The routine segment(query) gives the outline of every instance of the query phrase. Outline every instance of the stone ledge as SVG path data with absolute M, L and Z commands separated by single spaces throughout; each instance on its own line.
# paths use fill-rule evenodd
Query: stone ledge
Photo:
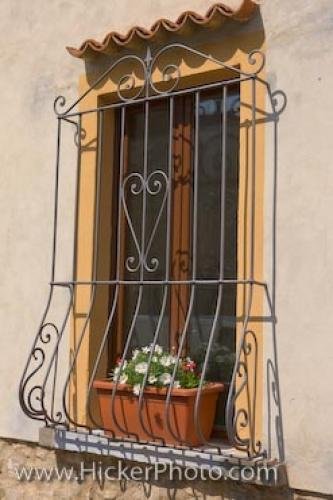
M 19 481 L 14 472 L 23 466 L 33 468 L 62 468 L 78 470 L 82 461 L 88 470 L 95 462 L 106 468 L 118 461 L 109 456 L 95 455 L 88 453 L 77 453 L 56 449 L 51 449 L 32 443 L 4 439 L 0 439 L 0 499 L 8 500 L 25 499 L 38 499 L 55 498 L 59 500 L 76 499 L 108 499 L 141 500 L 145 498 L 152 500 L 172 499 L 178 500 L 223 498 L 225 500 L 243 500 L 247 498 L 254 500 L 297 500 L 314 498 L 309 493 L 292 490 L 287 487 L 274 488 L 241 483 L 234 481 L 170 481 L 165 476 L 156 481 L 135 481 L 101 480 L 88 473 L 83 481 L 53 479 L 49 481 L 32 480 L 28 481 Z M 326 496 L 314 495 L 317 499 L 329 498 Z M 49 431 L 48 438 L 53 434 Z
M 229 446 L 224 446 L 220 455 L 214 447 L 199 450 L 181 449 L 157 445 L 116 441 L 112 441 L 100 433 L 89 434 L 89 433 L 69 431 L 45 427 L 40 429 L 39 440 L 40 445 L 52 448 L 74 452 L 91 454 L 111 457 L 115 459 L 150 465 L 159 463 L 173 465 L 185 468 L 199 468 L 207 471 L 220 468 L 227 472 L 237 469 L 237 476 L 250 467 L 255 471 L 256 478 L 244 481 L 248 484 L 254 484 L 275 487 L 282 487 L 287 485 L 287 475 L 285 465 L 274 461 L 267 461 L 262 458 L 250 459 L 245 454 Z M 271 470 L 267 479 L 259 470 L 266 467 Z M 233 477 L 233 479 L 239 481 L 239 477 Z M 275 467 L 277 474 L 273 473 Z

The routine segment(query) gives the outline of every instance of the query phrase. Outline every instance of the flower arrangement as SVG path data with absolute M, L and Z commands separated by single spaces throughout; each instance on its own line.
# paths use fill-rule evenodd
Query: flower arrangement
M 177 357 L 166 351 L 159 345 L 156 344 L 152 353 L 153 344 L 133 350 L 131 359 L 125 360 L 121 367 L 122 359 L 119 358 L 115 367 L 110 374 L 113 381 L 119 384 L 126 384 L 132 386 L 134 395 L 139 395 L 146 374 L 148 369 L 148 363 L 150 355 L 152 354 L 147 381 L 147 386 L 166 387 L 170 385 L 175 366 L 177 364 L 175 380 L 173 386 L 175 388 L 194 388 L 199 386 L 200 376 L 196 370 L 196 364 L 190 357 L 181 358 L 177 361 Z

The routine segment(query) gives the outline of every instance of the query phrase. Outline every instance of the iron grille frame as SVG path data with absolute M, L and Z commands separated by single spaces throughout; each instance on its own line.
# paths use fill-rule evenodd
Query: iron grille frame
M 218 288 L 217 303 L 195 405 L 195 420 L 198 434 L 204 439 L 198 421 L 200 398 L 223 295 L 223 287 L 231 284 L 247 287 L 248 291 L 242 330 L 236 351 L 236 357 L 226 407 L 226 425 L 229 443 L 236 449 L 244 452 L 250 457 L 264 457 L 266 453 L 260 442 L 256 440 L 256 425 L 255 404 L 249 400 L 247 406 L 235 409 L 236 400 L 248 387 L 248 377 L 246 360 L 252 348 L 256 346 L 256 336 L 250 326 L 254 288 L 259 287 L 263 290 L 271 317 L 274 313 L 267 283 L 256 279 L 254 273 L 254 204 L 251 210 L 251 261 L 247 279 L 227 279 L 223 276 L 222 265 L 218 280 L 202 280 L 196 278 L 195 267 L 191 278 L 187 280 L 172 280 L 168 273 L 163 281 L 143 279 L 143 271 L 149 267 L 147 260 L 147 248 L 144 241 L 137 254 L 140 273 L 140 280 L 121 280 L 118 274 L 115 280 L 97 280 L 95 262 L 91 280 L 79 281 L 75 280 L 75 263 L 77 248 L 73 249 L 73 279 L 69 281 L 59 281 L 55 279 L 58 215 L 59 177 L 62 123 L 66 122 L 74 125 L 78 154 L 78 169 L 80 164 L 80 147 L 83 134 L 82 117 L 90 113 L 98 113 L 98 127 L 103 127 L 103 115 L 106 110 L 120 109 L 122 134 L 124 130 L 125 113 L 128 106 L 141 103 L 145 106 L 145 139 L 147 135 L 149 102 L 166 97 L 169 102 L 170 124 L 171 128 L 175 96 L 190 94 L 195 95 L 195 123 L 198 124 L 200 91 L 216 88 L 222 88 L 224 107 L 228 85 L 250 81 L 252 96 L 252 135 L 251 162 L 255 169 L 256 161 L 256 86 L 258 82 L 265 86 L 273 109 L 274 100 L 268 84 L 261 76 L 265 61 L 264 54 L 257 49 L 248 54 L 248 65 L 254 68 L 252 72 L 245 72 L 198 50 L 183 44 L 175 43 L 167 45 L 153 53 L 149 47 L 144 57 L 133 54 L 127 54 L 114 61 L 107 69 L 81 96 L 67 107 L 65 96 L 59 96 L 55 99 L 54 108 L 58 124 L 55 181 L 54 218 L 50 288 L 47 303 L 20 382 L 19 397 L 22 409 L 29 418 L 42 421 L 48 426 L 61 429 L 86 428 L 89 433 L 95 429 L 75 421 L 67 408 L 67 391 L 76 354 L 70 366 L 63 391 L 61 411 L 55 408 L 56 381 L 51 374 L 58 362 L 59 346 L 70 315 L 76 290 L 82 286 L 90 286 L 92 290 L 90 306 L 83 326 L 77 350 L 79 350 L 88 324 L 96 293 L 96 288 L 100 286 L 116 287 L 105 331 L 89 381 L 88 391 L 90 395 L 101 354 L 109 333 L 116 306 L 120 285 L 135 284 L 141 287 L 151 284 L 164 286 L 164 304 L 169 284 L 185 284 L 191 287 L 190 303 L 177 355 L 179 359 L 186 334 L 194 298 L 193 290 L 197 284 L 215 284 Z M 181 78 L 179 66 L 172 63 L 161 68 L 162 81 L 170 87 L 161 90 L 153 79 L 153 72 L 161 56 L 176 49 L 213 63 L 219 68 L 233 73 L 234 77 L 194 87 L 177 89 Z M 139 66 L 144 76 L 142 85 L 137 89 L 134 74 L 124 74 L 117 83 L 117 101 L 94 108 L 75 111 L 76 107 L 121 64 L 130 61 Z M 62 323 L 57 325 L 47 320 L 55 288 L 67 289 L 69 295 L 68 304 Z M 99 133 L 97 150 L 98 176 L 96 192 L 96 200 L 100 198 L 100 182 L 102 133 Z M 197 180 L 198 158 L 198 126 L 195 126 L 194 180 Z M 146 165 L 143 176 L 136 177 L 143 191 L 150 189 Z M 166 416 L 168 412 L 175 376 L 174 372 L 166 400 Z M 239 424 L 249 430 L 246 438 L 240 436 L 238 432 Z M 224 234 L 221 228 L 220 254 L 223 262 Z M 119 205 L 123 199 L 124 185 L 119 182 Z M 171 161 L 169 160 L 169 177 L 166 181 L 166 192 L 170 193 L 170 175 Z M 129 334 L 125 345 L 123 361 L 127 354 L 131 339 Z M 222 159 L 222 180 L 225 175 L 226 161 L 224 152 Z M 144 399 L 143 390 L 139 397 L 140 417 Z M 152 344 L 153 349 L 158 341 L 158 326 Z M 97 243 L 98 224 L 95 225 L 94 247 Z M 147 163 L 147 138 L 143 154 Z M 170 210 L 169 193 L 166 197 L 167 210 Z M 221 207 L 225 201 L 225 194 L 222 189 Z M 222 141 L 225 147 L 226 136 L 223 132 Z M 36 381 L 43 371 L 42 382 Z M 124 160 L 120 151 L 120 166 Z M 153 189 L 158 189 L 160 184 L 156 183 Z M 198 190 L 194 184 L 194 197 Z M 116 391 L 116 386 L 113 392 L 113 402 Z M 119 255 L 119 233 L 117 245 Z M 51 397 L 46 397 L 46 393 L 51 393 Z M 143 209 L 143 228 L 145 214 Z M 196 225 L 194 224 L 194 242 Z M 89 403 L 86 409 L 89 415 Z M 217 444 L 218 453 L 222 453 Z M 171 254 L 167 247 L 166 254 Z M 121 211 L 118 207 L 118 218 Z M 55 341 L 51 347 L 53 337 Z M 253 343 L 249 342 L 251 336 Z M 75 204 L 77 210 L 77 198 Z

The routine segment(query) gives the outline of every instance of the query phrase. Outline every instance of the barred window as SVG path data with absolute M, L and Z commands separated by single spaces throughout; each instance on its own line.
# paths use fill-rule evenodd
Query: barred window
M 146 56 L 126 55 L 116 61 L 64 111 L 65 100 L 61 97 L 56 100 L 58 128 L 54 238 L 50 296 L 21 381 L 20 398 L 22 407 L 28 415 L 56 427 L 93 430 L 100 429 L 111 438 L 155 442 L 160 439 L 160 426 L 169 428 L 164 444 L 208 444 L 211 437 L 228 437 L 229 444 L 253 456 L 261 456 L 261 445 L 257 436 L 256 413 L 260 403 L 257 398 L 257 376 L 260 348 L 254 327 L 249 328 L 252 311 L 261 314 L 261 298 L 253 298 L 255 286 L 262 294 L 267 291 L 266 284 L 255 278 L 256 200 L 256 119 L 256 85 L 264 60 L 257 51 L 247 57 L 249 69 L 259 60 L 260 67 L 253 73 L 240 70 L 192 48 L 174 43 L 159 50 L 153 57 L 148 49 Z M 198 378 L 190 405 L 191 435 L 176 436 L 178 410 L 172 401 L 176 371 L 169 378 L 167 392 L 155 394 L 162 405 L 153 418 L 148 416 L 147 377 L 136 402 L 126 393 L 123 400 L 119 380 L 111 374 L 120 356 L 120 371 L 134 349 L 150 346 L 151 353 L 158 344 L 173 354 L 175 364 L 189 356 L 197 366 Z M 77 173 L 74 217 L 73 276 L 70 280 L 56 280 L 56 255 L 58 220 L 58 204 L 64 128 L 74 128 L 77 159 Z M 208 61 L 215 69 L 203 78 L 181 79 L 178 65 L 158 60 L 168 54 L 170 61 L 180 54 L 196 58 L 203 64 Z M 69 300 L 63 321 L 50 319 L 55 290 L 68 291 Z M 211 409 L 206 408 L 206 396 L 215 382 L 222 389 Z M 58 373 L 59 357 L 69 344 L 71 348 L 63 379 Z M 214 432 L 204 429 L 204 414 L 214 421 Z M 135 425 L 144 427 L 144 439 L 136 432 Z M 110 91 L 104 88 L 115 71 Z M 123 63 L 131 72 L 121 77 Z M 127 415 L 123 405 L 125 400 L 131 400 Z M 121 419 L 115 419 L 116 408 Z M 107 421 L 102 419 L 106 408 Z M 43 383 L 33 381 L 39 376 Z M 45 346 L 52 347 L 47 355 Z M 101 400 L 98 408 L 96 393 Z
M 116 145 L 120 170 L 113 188 L 116 196 L 119 191 L 121 196 L 118 238 L 113 256 L 118 264 L 113 266 L 111 280 L 119 279 L 125 283 L 120 289 L 114 335 L 110 335 L 110 366 L 114 365 L 116 358 L 123 353 L 126 339 L 130 333 L 129 349 L 150 344 L 153 340 L 176 353 L 183 335 L 183 354 L 189 354 L 201 369 L 215 315 L 217 319 L 212 350 L 207 369 L 207 379 L 229 381 L 233 364 L 235 341 L 236 286 L 230 284 L 223 290 L 223 301 L 217 300 L 222 279 L 237 279 L 237 218 L 239 131 L 239 86 L 235 84 L 173 98 L 157 100 L 149 104 L 135 105 L 117 113 L 117 136 Z M 111 224 L 116 225 L 118 217 L 114 212 Z

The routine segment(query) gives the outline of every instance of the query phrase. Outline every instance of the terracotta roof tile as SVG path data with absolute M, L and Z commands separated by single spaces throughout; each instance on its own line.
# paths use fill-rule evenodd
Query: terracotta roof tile
M 189 24 L 209 26 L 214 25 L 216 21 L 220 21 L 229 18 L 242 22 L 248 20 L 251 16 L 256 8 L 259 0 L 243 0 L 239 9 L 235 11 L 222 3 L 214 3 L 208 10 L 204 16 L 192 11 L 185 11 L 174 21 L 166 19 L 161 19 L 157 21 L 148 29 L 142 27 L 134 26 L 124 35 L 114 31 L 107 34 L 102 43 L 92 39 L 85 40 L 79 48 L 67 47 L 68 52 L 73 56 L 79 58 L 85 58 L 92 57 L 100 53 L 110 53 L 117 48 L 129 45 L 135 38 L 143 40 L 149 40 L 154 38 L 163 31 L 170 32 L 180 32 Z

